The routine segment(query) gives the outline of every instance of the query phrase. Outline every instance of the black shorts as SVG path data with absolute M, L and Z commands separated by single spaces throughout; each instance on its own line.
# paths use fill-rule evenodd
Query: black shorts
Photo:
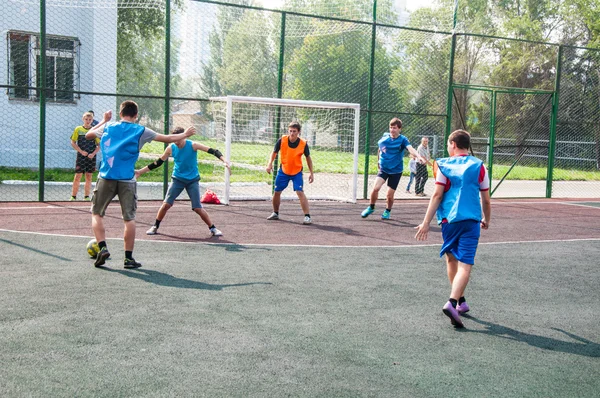
M 89 157 L 85 157 L 78 153 L 76 161 L 75 170 L 76 173 L 93 173 L 96 169 L 96 156 L 90 159 Z
M 387 186 L 391 189 L 396 190 L 399 184 L 402 174 L 403 173 L 393 174 L 389 174 L 380 170 L 376 176 L 381 178 L 385 181 L 387 181 Z

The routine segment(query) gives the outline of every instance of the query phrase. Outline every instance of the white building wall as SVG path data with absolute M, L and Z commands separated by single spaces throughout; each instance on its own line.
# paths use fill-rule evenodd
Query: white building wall
M 107 9 L 48 7 L 46 15 L 46 31 L 48 35 L 58 35 L 78 38 L 81 43 L 79 65 L 81 91 L 116 92 L 116 34 L 117 12 L 115 8 Z M 3 90 L 0 96 L 0 166 L 35 168 L 39 166 L 40 102 L 16 99 L 9 100 L 7 89 Z M 46 104 L 45 135 L 46 144 L 45 161 L 45 168 L 74 168 L 76 154 L 70 144 L 70 136 L 76 126 L 81 124 L 81 115 L 91 109 L 95 110 L 97 119 L 101 119 L 103 111 L 115 108 L 115 97 L 83 95 L 72 103 L 67 104 L 50 102 Z M 40 31 L 39 6 L 8 1 L 3 1 L 0 23 L 0 32 L 2 36 L 0 43 L 0 82 L 8 85 L 7 32 L 14 30 L 36 33 Z

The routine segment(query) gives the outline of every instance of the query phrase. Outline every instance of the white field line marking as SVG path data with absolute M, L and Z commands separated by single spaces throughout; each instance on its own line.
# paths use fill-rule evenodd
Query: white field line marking
M 193 242 L 187 242 L 151 239 L 135 239 L 139 242 L 155 242 L 172 244 L 179 243 L 177 244 L 224 246 L 240 246 L 263 247 L 283 247 L 328 248 L 402 248 L 425 247 L 439 247 L 442 243 L 430 244 L 404 245 L 371 246 L 359 245 L 342 245 L 338 246 L 332 245 L 313 245 L 291 244 L 268 244 L 246 243 Z M 540 240 L 524 241 L 483 242 L 479 242 L 479 246 L 486 245 L 520 244 L 537 243 L 583 242 L 588 241 L 600 241 L 600 238 L 581 238 L 579 239 Z M 57 234 L 0 229 L 0 232 L 7 232 L 11 233 L 36 235 L 86 239 L 93 238 L 92 236 Z M 107 240 L 113 240 L 122 241 L 122 238 L 107 238 Z
M 492 198 L 492 207 L 496 206 L 520 204 L 529 205 L 550 205 L 557 204 L 562 205 L 577 206 L 589 208 L 600 209 L 600 207 L 591 206 L 580 203 L 582 202 L 591 202 L 596 203 L 596 200 L 581 200 L 577 202 L 559 201 L 538 201 L 507 201 L 504 199 L 498 199 L 503 201 L 501 202 L 495 202 Z M 71 209 L 78 210 L 91 208 L 91 203 L 84 206 L 66 206 L 50 205 L 44 206 L 0 207 L 0 210 L 19 210 L 23 209 L 32 210 L 43 210 L 54 209 L 52 210 L 60 209 L 67 210 Z M 399 206 L 423 206 L 429 202 L 427 201 L 423 201 L 406 203 L 402 203 L 402 201 L 397 201 L 400 202 Z M 156 208 L 161 206 L 157 204 L 158 205 L 138 205 L 138 208 Z M 185 203 L 178 203 L 182 206 L 187 206 L 189 201 Z M 178 207 L 176 202 L 174 208 Z M 326 204 L 323 206 L 331 206 Z

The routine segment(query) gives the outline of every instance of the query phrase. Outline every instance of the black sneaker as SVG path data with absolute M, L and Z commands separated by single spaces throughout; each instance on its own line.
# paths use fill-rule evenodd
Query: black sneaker
M 125 258 L 124 263 L 124 268 L 129 269 L 133 269 L 141 267 L 142 265 L 141 263 L 137 262 L 132 258 L 131 259 Z
M 106 247 L 103 247 L 97 255 L 96 260 L 94 264 L 95 267 L 100 267 L 105 264 L 106 259 L 110 258 L 110 253 Z

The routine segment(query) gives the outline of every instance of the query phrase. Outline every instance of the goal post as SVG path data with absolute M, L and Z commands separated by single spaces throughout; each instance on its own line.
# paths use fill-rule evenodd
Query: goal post
M 314 170 L 314 183 L 308 184 L 308 167 L 303 156 L 304 185 L 303 189 L 309 200 L 335 200 L 355 203 L 357 199 L 358 180 L 360 104 L 237 96 L 211 98 L 210 108 L 213 125 L 213 138 L 217 145 L 223 145 L 225 149 L 225 157 L 232 165 L 232 175 L 225 170 L 223 196 L 223 202 L 228 204 L 230 200 L 266 200 L 272 197 L 274 177 L 266 173 L 265 168 L 276 143 L 280 137 L 287 134 L 287 126 L 291 121 L 298 121 L 302 127 L 300 137 L 307 141 Z M 282 199 L 298 199 L 291 184 L 282 194 Z

